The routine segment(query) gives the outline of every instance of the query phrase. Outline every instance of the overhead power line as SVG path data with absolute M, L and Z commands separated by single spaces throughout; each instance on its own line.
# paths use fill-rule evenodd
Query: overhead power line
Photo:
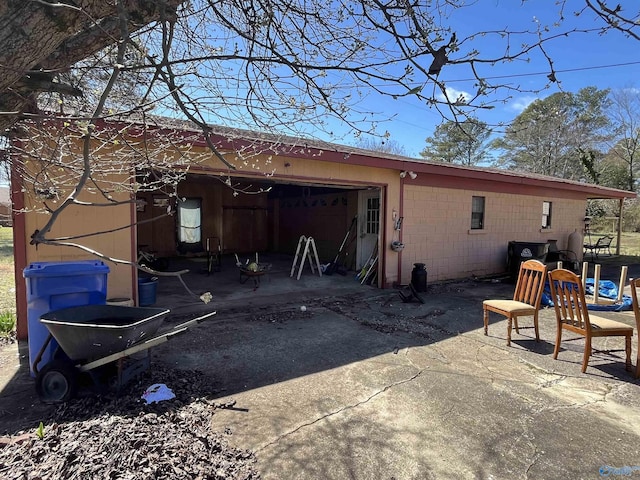
M 640 61 L 635 61 L 633 62 L 629 62 L 613 64 L 603 65 L 584 67 L 580 67 L 554 70 L 555 73 L 564 73 L 602 69 L 635 65 L 639 65 Z M 513 78 L 533 76 L 548 75 L 550 71 L 542 71 L 541 72 L 537 72 L 491 76 L 482 77 L 485 79 L 492 79 Z M 446 80 L 446 83 L 474 81 L 478 79 L 474 78 L 468 78 L 466 79 L 462 79 Z

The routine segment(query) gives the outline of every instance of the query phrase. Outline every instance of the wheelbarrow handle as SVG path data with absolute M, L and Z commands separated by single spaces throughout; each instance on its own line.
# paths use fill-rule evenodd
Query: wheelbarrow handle
M 177 325 L 170 330 L 161 333 L 143 342 L 135 344 L 124 350 L 96 360 L 78 367 L 81 372 L 85 372 L 114 361 L 141 351 L 147 350 L 153 347 L 168 341 L 171 337 L 187 331 L 188 327 L 216 314 L 217 312 L 214 311 L 197 318 L 181 324 Z
M 215 312 L 210 312 L 206 314 L 196 318 L 183 323 L 177 325 L 172 328 L 172 330 L 178 330 L 188 328 L 193 325 L 197 324 L 210 317 L 217 314 L 216 310 Z

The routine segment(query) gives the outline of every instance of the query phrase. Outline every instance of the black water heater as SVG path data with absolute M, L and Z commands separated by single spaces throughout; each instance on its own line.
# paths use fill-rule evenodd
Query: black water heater
M 427 292 L 427 273 L 424 263 L 414 263 L 414 267 L 412 271 L 411 278 L 411 283 L 414 288 L 417 292 Z

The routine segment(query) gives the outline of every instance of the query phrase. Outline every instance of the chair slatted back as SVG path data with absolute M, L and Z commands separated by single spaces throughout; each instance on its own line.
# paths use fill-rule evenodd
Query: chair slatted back
M 583 331 L 590 330 L 589 315 L 583 287 L 579 276 L 569 270 L 563 269 L 556 269 L 549 273 L 550 286 L 556 314 L 558 322 L 570 325 L 575 329 Z
M 609 248 L 612 242 L 613 238 L 614 237 L 609 236 L 606 236 L 599 238 L 596 243 L 596 247 L 599 248 Z
M 640 277 L 635 279 L 630 279 L 631 294 L 632 298 L 632 303 L 636 325 L 636 330 L 640 336 L 640 307 L 639 298 L 637 290 L 640 286 Z M 640 365 L 637 366 L 640 368 Z
M 546 279 L 546 272 L 547 268 L 545 264 L 537 260 L 528 260 L 521 264 L 514 294 L 513 300 L 529 304 L 537 308 L 539 308 Z

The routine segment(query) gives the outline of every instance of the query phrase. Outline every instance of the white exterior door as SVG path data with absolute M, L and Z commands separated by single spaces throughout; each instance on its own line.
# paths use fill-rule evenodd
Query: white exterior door
M 375 249 L 377 244 L 380 228 L 380 193 L 378 188 L 373 190 L 365 190 L 359 191 L 358 201 L 359 205 L 358 212 L 358 237 L 357 246 L 358 252 L 356 270 L 361 269 L 371 256 Z

